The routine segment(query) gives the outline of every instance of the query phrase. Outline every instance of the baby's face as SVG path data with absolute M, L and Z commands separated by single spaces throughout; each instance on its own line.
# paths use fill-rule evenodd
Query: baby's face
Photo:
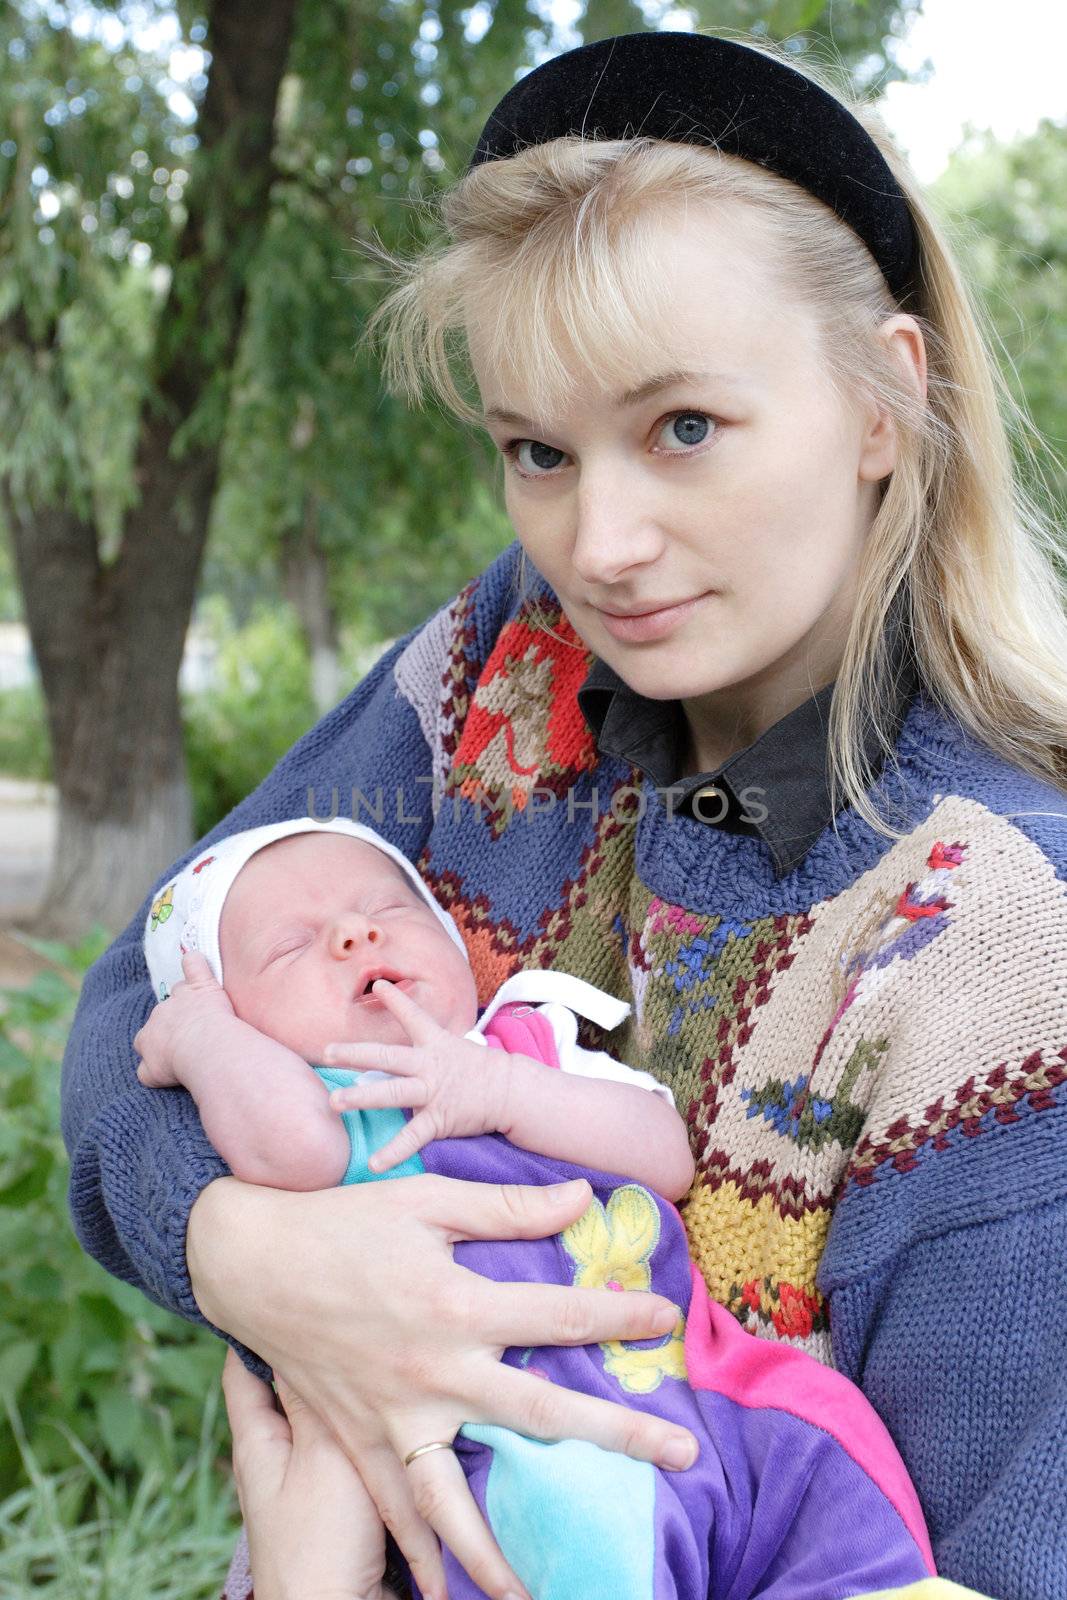
M 321 1062 L 324 1046 L 332 1041 L 409 1043 L 406 1033 L 381 1002 L 367 992 L 374 977 L 389 977 L 445 1029 L 460 1035 L 472 1027 L 478 1014 L 475 981 L 464 955 L 394 862 L 371 845 L 336 834 L 299 834 L 260 850 L 240 872 L 225 901 L 219 935 L 224 984 L 238 1016 L 312 1062 Z

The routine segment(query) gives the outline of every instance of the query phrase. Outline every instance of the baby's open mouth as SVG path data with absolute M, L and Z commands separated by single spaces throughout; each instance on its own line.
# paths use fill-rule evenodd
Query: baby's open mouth
M 395 969 L 381 968 L 374 968 L 362 979 L 353 996 L 354 1004 L 382 1004 L 372 992 L 372 986 L 377 979 L 383 978 L 395 984 L 406 992 L 410 989 L 413 980 L 401 976 Z

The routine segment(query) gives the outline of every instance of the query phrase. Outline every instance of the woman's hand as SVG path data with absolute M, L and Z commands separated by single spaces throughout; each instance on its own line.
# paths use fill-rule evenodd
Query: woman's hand
M 545 1188 L 470 1183 L 428 1175 L 301 1194 L 261 1188 L 226 1178 L 210 1183 L 193 1206 L 187 1238 L 189 1267 L 198 1304 L 208 1319 L 255 1351 L 325 1420 L 353 1463 L 427 1596 L 445 1600 L 444 1572 L 435 1532 L 490 1597 L 525 1594 L 486 1526 L 454 1453 L 439 1449 L 402 1466 L 408 1452 L 430 1442 L 451 1441 L 463 1422 L 494 1423 L 542 1440 L 579 1438 L 669 1467 L 688 1467 L 697 1454 L 694 1436 L 661 1418 L 572 1392 L 499 1362 L 507 1346 L 568 1345 L 659 1337 L 674 1327 L 678 1309 L 661 1296 L 535 1284 L 497 1284 L 455 1264 L 450 1247 L 460 1239 L 540 1238 L 561 1231 L 586 1210 L 591 1192 L 583 1181 Z
M 385 1559 L 384 1527 L 376 1508 L 351 1463 L 326 1427 L 292 1390 L 279 1381 L 279 1396 L 285 1411 L 278 1411 L 271 1388 L 246 1370 L 232 1349 L 227 1355 L 222 1381 L 233 1441 L 233 1465 L 249 1549 L 256 1600 L 389 1600 L 390 1592 L 382 1587 Z

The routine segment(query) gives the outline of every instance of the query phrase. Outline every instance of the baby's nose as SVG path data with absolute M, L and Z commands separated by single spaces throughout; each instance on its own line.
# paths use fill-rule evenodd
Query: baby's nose
M 353 955 L 366 945 L 375 945 L 381 940 L 381 931 L 373 921 L 359 913 L 351 912 L 335 918 L 330 935 L 330 952 L 340 959 Z

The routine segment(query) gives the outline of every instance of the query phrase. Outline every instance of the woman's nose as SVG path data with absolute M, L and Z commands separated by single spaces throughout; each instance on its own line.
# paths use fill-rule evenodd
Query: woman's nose
M 627 573 L 630 568 L 643 566 L 656 559 L 662 550 L 663 538 L 659 526 L 638 485 L 616 467 L 614 472 L 602 469 L 593 474 L 584 469 L 576 494 L 571 562 L 576 574 L 587 583 L 600 585 L 612 583 Z
M 349 958 L 361 952 L 366 946 L 381 943 L 382 931 L 373 920 L 359 912 L 349 911 L 335 917 L 330 927 L 328 941 L 330 954 L 339 960 Z

